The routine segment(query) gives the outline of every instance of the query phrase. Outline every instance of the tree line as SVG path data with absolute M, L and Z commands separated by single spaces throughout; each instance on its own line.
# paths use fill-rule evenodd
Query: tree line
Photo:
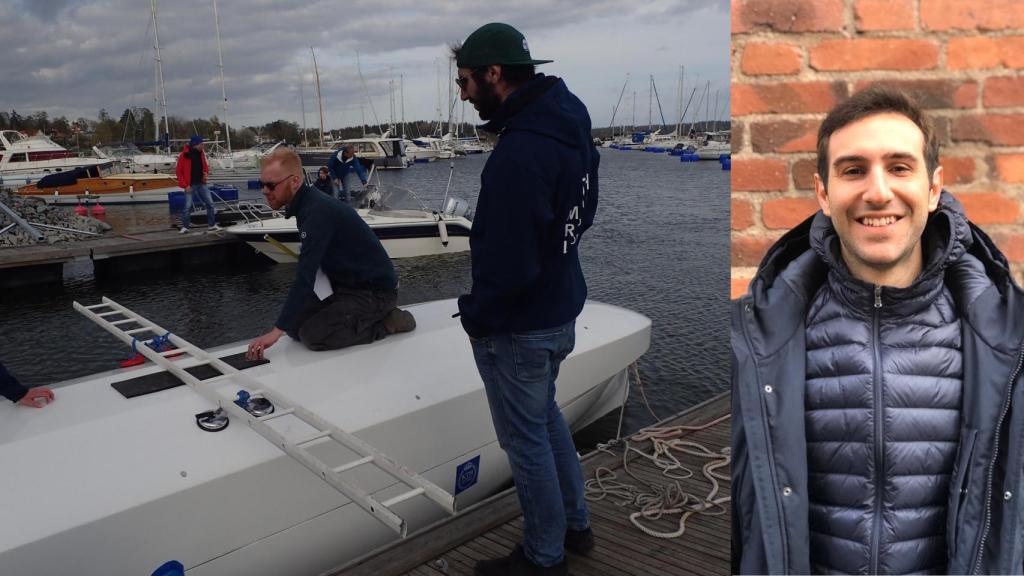
M 166 139 L 163 119 L 155 117 L 152 111 L 143 107 L 125 108 L 119 118 L 112 117 L 106 109 L 100 109 L 95 120 L 82 117 L 72 120 L 63 115 L 52 119 L 45 110 L 23 115 L 14 110 L 0 112 L 0 129 L 20 131 L 30 135 L 41 132 L 66 148 L 84 152 L 96 145 L 113 144 L 122 142 L 149 143 Z M 307 141 L 310 146 L 319 146 L 320 134 L 318 128 L 303 129 L 296 121 L 276 120 L 257 126 L 231 127 L 231 145 L 235 149 L 247 148 L 262 142 L 275 142 L 283 140 L 292 144 L 300 145 Z M 188 119 L 170 115 L 166 121 L 172 149 L 178 149 L 192 134 L 198 134 L 208 141 L 218 140 L 226 145 L 223 123 L 217 117 Z M 427 121 L 415 121 L 395 128 L 393 135 L 415 138 L 434 134 L 435 123 Z M 326 140 L 357 138 L 367 134 L 380 134 L 380 129 L 375 126 L 357 126 L 330 130 L 325 135 Z M 473 126 L 467 123 L 459 127 L 461 134 L 473 134 Z M 140 146 L 144 149 L 155 147 L 151 144 Z

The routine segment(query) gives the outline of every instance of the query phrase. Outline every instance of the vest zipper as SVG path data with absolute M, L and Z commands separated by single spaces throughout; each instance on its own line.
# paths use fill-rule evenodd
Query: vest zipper
M 881 296 L 882 286 L 876 285 L 874 289 L 874 307 L 872 319 L 873 375 L 875 451 L 875 475 L 876 489 L 872 527 L 871 544 L 870 573 L 878 575 L 882 506 L 885 485 L 884 472 L 884 404 L 882 394 L 882 380 L 880 372 L 882 368 L 880 337 L 880 311 L 882 307 Z
M 991 528 L 991 504 L 992 488 L 996 462 L 999 452 L 999 444 L 1000 432 L 1009 409 L 1012 395 L 1014 382 L 1020 373 L 1024 362 L 1024 345 L 1018 353 L 1018 359 L 1008 383 L 1003 408 L 995 429 L 993 455 L 988 467 L 984 504 L 984 525 L 975 554 L 976 559 L 973 566 L 972 575 L 980 572 L 984 551 L 984 547 Z

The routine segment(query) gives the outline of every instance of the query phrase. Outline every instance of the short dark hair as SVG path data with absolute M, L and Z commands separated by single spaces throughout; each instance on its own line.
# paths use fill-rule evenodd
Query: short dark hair
M 532 64 L 526 65 L 512 65 L 496 64 L 502 67 L 502 77 L 506 83 L 513 87 L 518 87 L 533 79 L 536 74 L 536 66 Z M 482 76 L 487 67 L 483 66 L 473 69 L 471 74 L 476 82 L 482 82 Z M 454 43 L 449 46 L 453 57 L 457 62 L 462 47 L 462 43 Z
M 838 130 L 858 120 L 881 113 L 895 113 L 905 116 L 920 129 L 924 137 L 923 154 L 928 174 L 928 182 L 932 182 L 933 174 L 939 163 L 939 143 L 931 123 L 918 104 L 907 94 L 894 88 L 883 86 L 873 86 L 856 94 L 839 104 L 830 111 L 819 128 L 817 140 L 817 170 L 823 184 L 827 189 L 829 168 L 828 148 L 831 135 Z

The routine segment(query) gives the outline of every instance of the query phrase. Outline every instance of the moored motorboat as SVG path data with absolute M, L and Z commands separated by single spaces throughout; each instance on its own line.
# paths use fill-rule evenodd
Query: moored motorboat
M 182 562 L 190 575 L 316 575 L 395 540 L 396 534 L 242 422 L 214 434 L 197 428 L 194 414 L 214 407 L 192 389 L 182 386 L 126 399 L 111 386 L 118 381 L 152 375 L 162 370 L 152 365 L 86 377 L 57 388 L 57 402 L 40 411 L 0 404 L 0 458 L 9 463 L 0 479 L 0 491 L 17 495 L 29 486 L 40 498 L 9 498 L 0 521 L 0 574 L 148 574 L 169 559 Z M 270 363 L 245 370 L 263 386 L 348 431 L 456 496 L 459 510 L 486 497 L 510 482 L 508 464 L 496 441 L 486 398 L 464 331 L 452 314 L 458 309 L 453 299 L 408 307 L 417 319 L 417 330 L 371 344 L 330 352 L 313 352 L 285 337 L 267 353 Z M 589 301 L 578 319 L 575 351 L 561 365 L 556 400 L 574 431 L 621 405 L 628 367 L 649 347 L 650 321 L 637 313 Z M 445 514 L 421 498 L 394 504 L 413 532 Z M 356 480 L 378 499 L 390 498 L 403 488 L 369 471 Z M 218 356 L 245 352 L 245 342 L 220 348 Z
M 406 258 L 468 251 L 472 222 L 468 217 L 468 202 L 452 197 L 443 211 L 434 211 L 423 209 L 393 209 L 384 203 L 372 208 L 358 208 L 357 212 L 374 232 L 391 258 Z M 301 250 L 301 241 L 295 219 L 279 217 L 256 219 L 229 227 L 225 231 L 246 242 L 259 252 L 279 263 L 294 263 Z
M 168 203 L 168 192 L 183 192 L 175 177 L 167 174 L 131 174 L 97 175 L 94 170 L 77 169 L 69 172 L 47 176 L 35 183 L 24 186 L 16 190 L 19 195 L 38 198 L 49 204 L 66 205 L 78 204 L 84 197 L 96 197 L 102 202 L 110 204 Z

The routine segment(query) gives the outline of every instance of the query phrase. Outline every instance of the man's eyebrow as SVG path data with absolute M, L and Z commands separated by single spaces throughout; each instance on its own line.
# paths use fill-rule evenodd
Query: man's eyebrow
M 846 155 L 838 157 L 832 162 L 833 167 L 848 163 L 862 163 L 868 161 L 865 156 L 853 154 L 855 155 Z M 917 158 L 914 154 L 906 152 L 891 152 L 883 155 L 883 160 L 901 160 L 905 161 L 916 162 Z

